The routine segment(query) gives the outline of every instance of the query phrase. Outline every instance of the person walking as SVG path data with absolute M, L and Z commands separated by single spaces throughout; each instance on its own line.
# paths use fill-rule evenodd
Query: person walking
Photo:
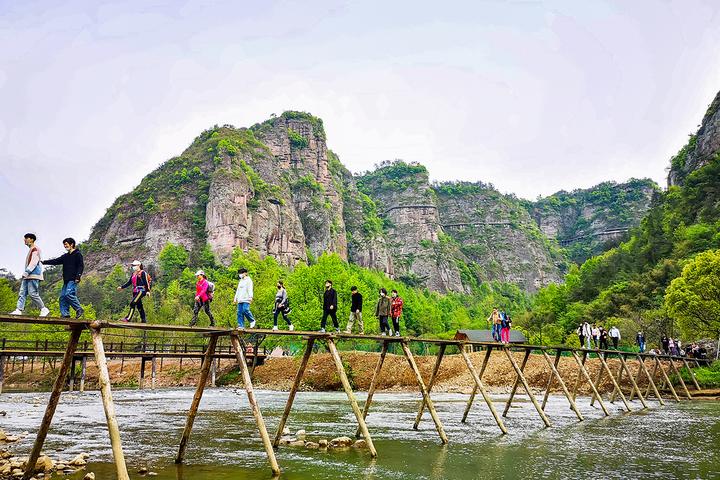
M 402 314 L 403 307 L 404 303 L 403 299 L 400 297 L 397 290 L 393 289 L 391 292 L 391 315 L 393 327 L 396 336 L 400 336 L 400 326 L 399 321 Z M 392 334 L 392 330 L 390 333 Z
M 663 334 L 662 338 L 661 339 L 661 344 L 662 350 L 664 354 L 668 354 L 669 352 L 669 339 L 666 334 Z
M 587 349 L 592 349 L 593 329 L 589 322 L 585 321 L 582 326 L 582 330 L 584 338 L 585 338 L 585 348 Z
M 347 333 L 351 333 L 356 320 L 358 323 L 359 334 L 364 334 L 364 325 L 362 317 L 363 298 L 356 286 L 351 286 L 351 306 L 349 319 L 345 331 Z
M 598 347 L 602 350 L 607 350 L 608 348 L 608 334 L 607 330 L 603 329 L 605 328 L 601 326 L 599 328 L 599 339 L 600 347 Z
M 501 317 L 498 308 L 494 308 L 491 314 L 486 321 L 490 322 L 492 330 L 492 337 L 495 342 L 500 342 L 501 340 L 500 332 L 501 324 Z
M 291 321 L 289 320 L 288 315 L 290 311 L 289 304 L 289 299 L 283 281 L 278 281 L 276 285 L 277 291 L 275 298 L 273 314 L 274 316 L 274 324 L 272 330 L 277 332 L 278 328 L 278 316 L 281 314 L 287 325 L 289 331 L 293 331 L 294 327 Z
M 25 262 L 25 266 L 22 277 L 16 308 L 11 314 L 14 315 L 22 315 L 25 308 L 27 298 L 29 297 L 32 304 L 40 310 L 39 317 L 45 317 L 50 313 L 48 308 L 45 305 L 39 293 L 39 283 L 44 280 L 43 273 L 43 269 L 40 250 L 36 244 L 36 235 L 27 232 L 24 236 L 24 243 L 29 249 Z
M 609 331 L 609 335 L 613 344 L 613 348 L 616 349 L 618 348 L 618 345 L 621 338 L 621 334 L 619 329 L 615 326 L 612 326 Z
M 327 317 L 330 316 L 333 322 L 336 332 L 339 332 L 339 325 L 337 319 L 337 293 L 333 286 L 332 280 L 326 280 L 325 285 L 325 290 L 323 296 L 323 315 L 321 321 L 321 326 L 320 333 L 325 333 L 327 321 Z
M 63 284 L 59 298 L 61 318 L 70 318 L 70 306 L 74 309 L 76 314 L 76 318 L 81 318 L 84 312 L 77 295 L 77 288 L 84 270 L 84 262 L 82 254 L 76 246 L 76 242 L 73 238 L 69 237 L 63 240 L 63 246 L 67 252 L 56 258 L 43 261 L 43 265 L 62 265 L 63 277 Z
M 512 320 L 509 314 L 503 312 L 503 318 L 501 324 L 501 339 L 502 343 L 506 344 L 506 345 L 510 343 L 510 332 L 512 324 Z
M 249 277 L 247 269 L 241 268 L 239 271 L 239 277 L 240 277 L 234 298 L 233 303 L 237 305 L 237 318 L 238 328 L 245 328 L 245 319 L 249 319 L 249 328 L 254 328 L 256 323 L 255 319 L 250 309 L 250 305 L 253 300 L 253 280 Z
M 121 320 L 127 322 L 131 321 L 137 309 L 142 323 L 147 323 L 146 314 L 142 302 L 142 298 L 150 293 L 150 279 L 142 264 L 138 259 L 131 263 L 133 273 L 125 284 L 116 288 L 122 290 L 132 285 L 132 299 L 129 305 L 129 313 Z
M 669 337 L 668 342 L 668 347 L 667 351 L 669 355 L 674 356 L 675 354 L 675 342 L 672 337 Z
M 583 326 L 582 324 L 577 327 L 576 331 L 576 335 L 578 336 L 580 347 L 582 348 L 584 344 L 584 340 L 585 338 L 583 330 Z
M 203 308 L 210 321 L 210 327 L 216 326 L 215 325 L 214 317 L 211 311 L 210 307 L 213 297 L 215 285 L 207 280 L 207 276 L 203 270 L 198 270 L 195 275 L 197 280 L 196 283 L 196 293 L 194 300 L 193 316 L 189 324 L 190 327 L 196 326 L 200 310 Z
M 381 288 L 379 292 L 380 296 L 377 303 L 375 312 L 376 316 L 379 320 L 381 335 L 386 336 L 390 332 L 390 328 L 388 322 L 388 318 L 391 314 L 391 310 L 392 306 L 391 301 L 387 296 L 387 291 L 385 288 Z
M 592 337 L 595 349 L 598 349 L 599 347 L 600 330 L 597 325 L 593 324 L 592 327 Z

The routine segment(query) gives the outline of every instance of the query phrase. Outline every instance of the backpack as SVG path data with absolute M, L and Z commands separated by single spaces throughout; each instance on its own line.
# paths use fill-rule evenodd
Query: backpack
M 151 276 L 147 271 L 143 270 L 144 275 L 145 273 L 145 277 L 147 284 L 147 291 L 149 292 L 151 290 L 153 281 Z
M 208 297 L 212 297 L 214 293 L 215 289 L 215 285 L 213 282 L 207 281 L 208 284 L 206 294 L 207 292 Z
M 287 297 L 284 303 L 283 312 L 284 310 L 285 314 L 289 314 L 291 311 L 290 303 L 290 299 L 288 298 Z

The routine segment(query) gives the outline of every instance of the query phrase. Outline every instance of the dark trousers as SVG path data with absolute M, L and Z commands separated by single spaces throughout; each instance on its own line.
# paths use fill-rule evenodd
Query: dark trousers
M 607 338 L 600 338 L 600 343 L 599 348 L 602 350 L 606 350 L 608 349 L 608 345 Z
M 327 322 L 327 318 L 329 315 L 332 320 L 334 327 L 334 328 L 338 329 L 339 325 L 337 319 L 337 313 L 335 309 L 331 309 L 333 310 L 324 310 L 322 319 L 321 320 L 321 328 L 325 330 Z
M 381 332 L 389 332 L 390 328 L 388 322 L 388 316 L 379 316 L 379 318 L 380 328 Z
M 612 338 L 612 342 L 615 349 L 617 349 L 619 340 L 619 338 L 615 337 L 610 337 Z
M 274 326 L 277 326 L 278 320 L 278 316 L 281 314 L 288 326 L 292 325 L 292 323 L 289 319 L 287 313 L 286 313 L 284 308 L 278 308 L 276 307 L 274 311 Z
M 580 348 L 582 348 L 584 347 L 584 343 L 585 337 L 584 335 L 578 335 L 580 343 Z
M 147 294 L 144 290 L 135 293 L 131 302 L 129 306 L 130 308 L 127 317 L 128 321 L 131 321 L 134 315 L 136 310 L 139 314 L 142 323 L 147 323 L 145 311 L 142 302 L 142 298 Z
M 400 327 L 399 324 L 399 317 L 392 317 L 393 328 L 395 332 L 399 332 Z
M 198 315 L 202 307 L 210 320 L 210 326 L 215 326 L 214 318 L 210 310 L 211 299 L 207 299 L 209 300 L 205 302 L 201 300 L 196 300 L 194 306 L 192 319 L 189 326 L 194 326 L 198 320 Z

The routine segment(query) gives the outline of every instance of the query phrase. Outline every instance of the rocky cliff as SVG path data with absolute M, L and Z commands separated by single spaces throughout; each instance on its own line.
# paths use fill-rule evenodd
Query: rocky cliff
M 485 184 L 455 183 L 431 185 L 425 166 L 398 161 L 384 163 L 372 172 L 353 176 L 342 164 L 337 155 L 327 148 L 322 120 L 303 112 L 286 112 L 249 128 L 215 127 L 202 133 L 180 156 L 171 159 L 145 177 L 133 191 L 118 198 L 94 228 L 85 247 L 91 269 L 104 272 L 114 265 L 140 259 L 153 268 L 164 245 L 171 243 L 185 247 L 191 255 L 191 263 L 201 264 L 210 257 L 223 264 L 229 264 L 235 249 L 273 256 L 286 265 L 312 261 L 324 252 L 332 252 L 357 265 L 378 270 L 411 284 L 442 292 L 471 290 L 483 282 L 496 280 L 515 283 L 528 292 L 560 279 L 566 261 L 554 240 L 604 228 L 598 220 L 608 212 L 593 209 L 592 203 L 552 210 L 555 200 L 544 199 L 535 206 L 504 194 Z M 627 194 L 612 196 L 625 210 L 629 201 L 639 211 L 646 196 L 641 186 L 631 183 L 616 187 Z M 588 218 L 589 230 L 574 227 L 581 218 Z M 623 225 L 633 224 L 639 217 L 632 214 Z

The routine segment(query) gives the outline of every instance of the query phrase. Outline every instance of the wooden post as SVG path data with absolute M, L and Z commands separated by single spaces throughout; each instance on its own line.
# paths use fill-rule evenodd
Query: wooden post
M 655 360 L 657 363 L 658 368 L 660 371 L 664 379 L 664 381 L 668 386 L 670 389 L 673 396 L 677 402 L 680 402 L 680 399 L 677 394 L 667 374 L 661 364 L 659 359 L 656 356 Z
M 561 355 L 561 350 L 558 349 L 555 356 L 554 365 L 550 362 L 549 365 L 551 369 L 542 403 L 543 410 L 545 409 L 550 393 L 551 388 L 553 380 L 557 376 L 555 373 L 559 364 L 560 359 Z M 544 350 L 543 351 L 544 355 L 549 362 L 549 358 Z
M 582 378 L 583 378 L 583 374 L 582 369 L 580 369 L 577 376 L 572 395 L 574 400 L 576 399 L 580 383 Z M 583 354 L 581 363 L 583 367 L 586 361 L 588 352 L 586 352 L 588 351 L 583 349 L 582 352 Z
M 601 365 L 598 372 L 597 378 L 594 384 L 595 384 L 596 388 L 599 389 L 601 383 L 602 377 L 604 373 L 604 369 L 602 365 Z M 598 358 L 602 359 L 604 353 L 597 351 Z M 594 395 L 591 399 L 590 406 L 594 406 L 595 399 Z
M 632 386 L 631 392 L 637 393 L 639 399 L 641 404 L 642 404 L 643 408 L 649 408 L 645 401 L 641 393 L 637 383 L 633 377 L 624 358 L 623 354 L 619 354 L 619 358 L 621 363 L 621 367 L 626 370 Z
M 306 348 L 292 386 L 289 395 L 283 414 L 281 418 L 275 438 L 273 442 L 273 447 L 278 447 L 284 429 L 292 407 L 293 402 L 302 380 L 306 368 L 313 349 L 314 341 L 314 337 L 309 337 L 306 344 Z
M 141 357 L 141 361 L 139 377 L 139 388 L 141 391 L 144 387 L 145 369 L 145 364 L 146 360 L 145 357 Z
M 518 366 L 513 357 L 508 346 L 503 348 L 507 357 L 514 369 L 532 403 L 533 404 L 546 427 L 550 427 L 551 423 L 533 394 L 530 386 L 523 374 L 522 369 Z M 529 357 L 530 349 L 526 347 L 526 354 L 525 358 Z M 509 401 L 506 407 L 506 409 L 509 408 Z
M 531 352 L 529 349 L 525 349 L 525 354 L 514 383 L 507 401 L 502 415 L 506 418 L 510 409 L 512 401 L 519 386 L 521 381 L 520 377 L 524 371 L 526 365 Z M 510 354 L 507 348 L 504 348 L 506 354 Z
M 559 361 L 561 352 L 559 349 L 556 355 L 554 364 L 544 349 L 542 353 L 551 370 L 551 374 L 556 377 L 561 387 L 564 394 L 569 402 L 572 409 L 580 421 L 583 421 L 584 419 L 570 393 L 557 368 L 557 365 Z M 546 396 L 543 402 L 542 409 L 544 410 L 546 404 L 547 396 Z
M 272 471 L 274 475 L 279 475 L 280 471 L 274 452 L 271 441 L 268 434 L 265 423 L 255 397 L 250 374 L 247 363 L 244 351 L 237 335 L 232 335 L 231 340 L 242 375 L 249 403 L 251 407 Z
M 479 390 L 490 410 L 498 426 L 504 435 L 508 433 L 508 431 L 496 410 L 491 399 L 482 383 L 481 379 L 464 348 L 460 348 L 460 352 L 463 357 L 468 368 L 473 378 L 477 390 Z M 487 364 L 487 360 L 490 355 L 490 349 L 489 348 L 484 362 L 483 369 Z
M 641 380 L 642 374 L 643 372 L 641 367 L 638 367 L 636 377 L 635 376 L 635 381 L 638 386 L 641 384 Z M 633 401 L 636 392 L 635 390 L 631 390 L 631 395 L 630 393 L 629 401 Z M 640 390 L 638 389 L 637 391 L 639 395 L 640 394 Z M 647 394 L 643 397 L 647 399 Z M 641 357 L 637 357 L 638 359 Z
M 0 395 L 2 392 L 4 381 L 5 368 L 5 364 L 6 358 L 5 360 L 5 355 L 0 355 Z
M 69 377 L 69 385 L 68 389 L 71 393 L 74 389 L 74 383 L 76 364 L 76 359 L 73 357 L 70 368 Z
M 117 474 L 118 480 L 129 480 L 129 477 L 122 449 L 119 428 L 115 414 L 111 391 L 111 385 L 101 332 L 99 328 L 91 328 L 91 334 L 96 363 L 98 368 L 99 383 L 103 405 L 106 417 Z
M 473 404 L 476 394 L 478 390 L 478 386 L 476 382 L 467 403 L 461 422 L 465 423 L 468 415 Z M 483 361 L 478 377 L 481 382 L 485 370 L 489 362 L 493 346 L 487 346 L 486 354 Z M 463 349 L 466 347 L 462 346 L 461 348 Z
M 660 404 L 664 406 L 665 404 L 654 382 L 653 378 L 656 372 L 657 365 L 651 376 L 645 365 L 643 359 L 640 355 L 636 355 L 638 361 L 640 365 L 641 370 L 644 372 L 648 379 L 649 385 L 648 384 L 648 390 L 651 386 Z M 644 398 L 649 398 L 647 391 Z
M 618 386 L 621 386 L 622 379 L 624 374 L 624 369 L 622 363 L 621 363 L 619 367 L 617 381 Z M 617 395 L 618 391 L 614 389 L 610 398 L 610 403 L 614 403 L 614 402 L 617 397 Z M 618 353 L 618 358 L 620 358 L 619 354 Z M 630 392 L 633 392 L 632 388 Z
M 692 397 L 676 365 L 674 359 L 670 358 L 670 364 L 672 369 L 677 376 L 682 387 L 685 392 L 686 395 L 689 400 L 692 400 Z
M 216 387 L 217 366 L 217 362 L 214 358 L 211 363 L 210 378 L 210 386 L 214 388 Z
M 40 427 L 27 463 L 27 467 L 22 478 L 24 480 L 29 480 L 33 475 L 35 466 L 39 457 L 55 411 L 59 401 L 77 345 L 81 332 L 81 327 L 73 327 L 71 331 L 65 354 L 52 390 Z
M 652 386 L 655 386 L 654 379 L 658 377 L 657 376 L 658 364 L 654 362 L 653 363 L 653 368 L 652 373 L 649 377 L 652 381 Z M 646 399 L 648 396 L 651 388 L 651 384 L 649 382 L 645 393 Z M 644 364 L 644 360 L 640 362 Z M 637 356 L 640 358 L 642 357 Z M 647 370 L 647 368 L 644 369 Z
M 605 370 L 610 378 L 615 390 L 617 391 L 624 405 L 628 412 L 632 411 L 628 402 L 620 387 L 612 373 L 603 355 L 600 356 L 602 366 Z
M 156 377 L 156 357 L 154 356 L 152 357 L 151 366 L 151 389 L 153 390 L 155 389 Z
M 86 376 L 87 356 L 83 355 L 81 363 L 81 368 L 80 389 L 80 393 L 84 392 Z
M 410 350 L 406 341 L 402 341 L 401 344 L 403 351 L 407 359 L 411 369 L 415 375 L 425 404 L 426 404 L 436 427 L 437 432 L 440 437 L 443 444 L 448 444 L 448 439 L 446 435 L 441 421 L 436 411 L 423 380 L 421 373 Z
M 583 363 L 577 355 L 575 351 L 571 351 L 572 354 L 576 362 L 580 368 L 580 372 L 584 377 L 588 383 L 589 383 L 593 393 L 598 399 L 598 402 L 606 417 L 610 415 L 599 393 L 588 372 Z M 573 398 L 576 399 L 575 395 Z
M 367 396 L 363 410 L 363 419 L 366 419 L 375 391 L 377 387 L 377 383 L 388 349 L 388 341 L 383 341 L 379 358 L 369 387 Z M 358 438 L 362 435 L 359 426 L 355 434 L 356 438 Z
M 689 373 L 692 380 L 696 389 L 696 390 L 700 391 L 701 389 L 693 372 L 688 362 L 684 357 L 683 360 L 684 364 L 687 369 L 688 373 Z
M 359 427 L 368 446 L 368 448 L 372 457 L 377 457 L 377 452 L 371 438 L 364 419 L 355 399 L 353 392 L 336 346 L 332 338 L 327 338 L 327 345 L 334 360 L 338 374 L 357 420 Z
M 203 361 L 197 387 L 192 401 L 181 440 L 178 452 L 175 461 L 176 464 L 182 464 L 185 452 L 202 396 L 207 382 L 208 374 L 217 343 L 218 339 L 218 335 L 211 335 L 208 342 Z
M 427 388 L 428 395 L 429 395 L 433 387 L 438 374 L 440 365 L 445 353 L 446 348 L 446 344 L 441 344 L 439 347 L 439 351 L 436 360 Z M 423 399 L 417 415 L 413 427 L 413 429 L 417 430 L 423 414 L 426 404 L 424 397 Z

